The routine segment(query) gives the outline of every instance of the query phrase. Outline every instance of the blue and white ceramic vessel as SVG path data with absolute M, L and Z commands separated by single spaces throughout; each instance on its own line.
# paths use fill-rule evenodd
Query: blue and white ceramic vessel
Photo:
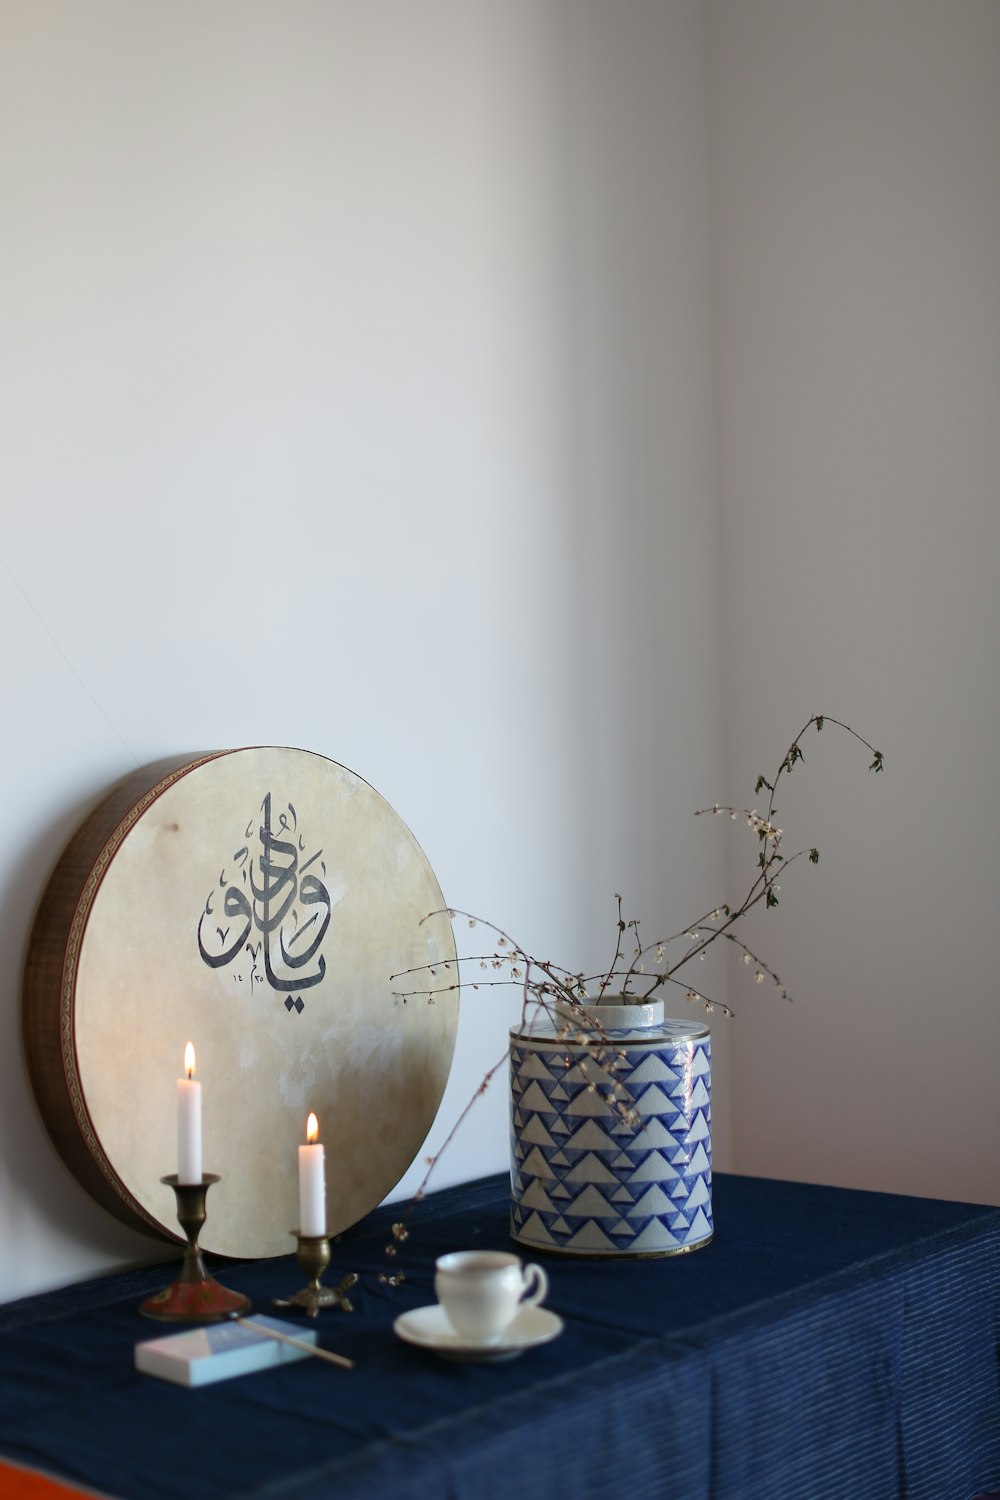
M 625 1004 L 619 996 L 585 1008 L 588 1024 L 565 1013 L 511 1031 L 510 1070 L 511 1120 L 511 1237 L 530 1250 L 609 1258 L 673 1255 L 704 1247 L 712 1239 L 710 1033 L 704 1025 L 664 1019 L 663 1001 Z

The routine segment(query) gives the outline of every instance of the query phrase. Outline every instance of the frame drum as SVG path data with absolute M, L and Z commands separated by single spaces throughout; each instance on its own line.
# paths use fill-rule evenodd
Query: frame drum
M 458 991 L 431 1004 L 392 996 L 391 972 L 456 959 L 453 933 L 444 905 L 436 879 L 412 834 L 383 798 L 351 771 L 314 753 L 260 746 L 177 758 L 132 773 L 114 787 L 71 839 L 43 894 L 29 941 L 23 992 L 23 1022 L 29 1071 L 46 1125 L 66 1163 L 93 1197 L 130 1226 L 177 1241 L 176 1200 L 159 1178 L 177 1170 L 177 1089 L 187 1041 L 193 1041 L 203 1101 L 203 1171 L 220 1174 L 200 1241 L 203 1250 L 246 1259 L 286 1254 L 299 1221 L 297 1156 L 310 1110 L 317 1114 L 326 1154 L 328 1230 L 334 1236 L 358 1221 L 394 1188 L 422 1146 L 444 1092 L 458 1025 Z

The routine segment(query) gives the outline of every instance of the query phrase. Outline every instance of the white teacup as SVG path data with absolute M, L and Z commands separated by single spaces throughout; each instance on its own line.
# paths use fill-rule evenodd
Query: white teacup
M 483 1344 L 498 1341 L 521 1307 L 538 1305 L 548 1293 L 548 1277 L 538 1264 L 523 1265 L 515 1254 L 497 1251 L 458 1251 L 437 1258 L 434 1288 L 438 1300 L 459 1337 L 471 1344 Z

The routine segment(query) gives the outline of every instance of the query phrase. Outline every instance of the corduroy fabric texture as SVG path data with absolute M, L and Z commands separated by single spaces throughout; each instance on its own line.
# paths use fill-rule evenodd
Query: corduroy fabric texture
M 328 1282 L 350 1269 L 359 1273 L 354 1313 L 323 1312 L 318 1323 L 320 1343 L 357 1360 L 350 1373 L 312 1359 L 192 1391 L 135 1373 L 133 1345 L 164 1331 L 138 1316 L 138 1302 L 171 1278 L 174 1265 L 114 1276 L 0 1307 L 0 1455 L 124 1500 L 506 1500 L 569 1500 L 602 1495 L 627 1500 L 970 1500 L 1000 1486 L 1000 1209 L 721 1175 L 715 1178 L 716 1239 L 708 1248 L 677 1258 L 612 1262 L 550 1257 L 550 1305 L 567 1323 L 562 1337 L 503 1365 L 448 1364 L 395 1339 L 391 1322 L 401 1311 L 431 1302 L 434 1258 L 456 1247 L 508 1248 L 508 1180 L 502 1175 L 433 1195 L 416 1207 L 397 1263 L 408 1278 L 398 1290 L 378 1283 L 392 1224 L 405 1206 L 378 1210 L 335 1245 Z M 302 1284 L 293 1257 L 261 1262 L 213 1264 L 213 1272 L 263 1310 Z

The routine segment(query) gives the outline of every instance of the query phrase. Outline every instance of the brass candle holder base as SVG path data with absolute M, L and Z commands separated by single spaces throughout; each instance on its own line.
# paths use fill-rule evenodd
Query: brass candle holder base
M 205 1174 L 199 1183 L 181 1184 L 175 1173 L 159 1180 L 172 1187 L 177 1201 L 177 1217 L 187 1239 L 180 1276 L 164 1290 L 145 1300 L 138 1309 L 143 1316 L 160 1322 L 215 1323 L 251 1312 L 251 1304 L 248 1298 L 225 1288 L 207 1273 L 198 1243 L 198 1235 L 206 1220 L 206 1199 L 209 1186 L 221 1180 L 218 1175 Z
M 307 1236 L 292 1230 L 297 1242 L 296 1257 L 299 1266 L 308 1279 L 308 1285 L 288 1299 L 273 1299 L 273 1305 L 282 1308 L 303 1308 L 309 1317 L 316 1317 L 321 1308 L 338 1307 L 347 1313 L 354 1309 L 346 1294 L 358 1281 L 356 1273 L 346 1273 L 334 1289 L 321 1286 L 321 1279 L 330 1262 L 330 1244 L 328 1236 Z

